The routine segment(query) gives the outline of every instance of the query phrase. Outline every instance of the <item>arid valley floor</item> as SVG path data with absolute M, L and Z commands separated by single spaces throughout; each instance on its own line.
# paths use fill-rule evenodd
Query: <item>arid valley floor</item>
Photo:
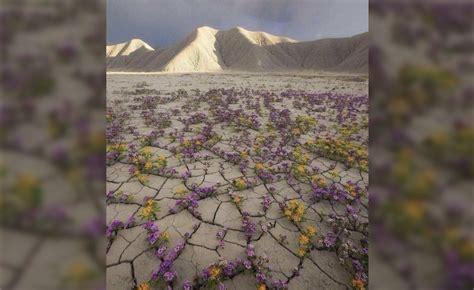
M 368 81 L 366 76 L 322 73 L 306 74 L 195 73 L 189 74 L 115 74 L 107 74 L 107 197 L 107 286 L 111 289 L 162 289 L 263 289 L 351 289 L 367 283 L 368 235 Z

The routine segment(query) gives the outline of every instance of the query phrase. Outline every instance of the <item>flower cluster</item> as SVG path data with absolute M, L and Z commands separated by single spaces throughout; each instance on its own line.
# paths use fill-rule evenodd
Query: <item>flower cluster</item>
M 238 178 L 233 181 L 233 185 L 239 190 L 242 190 L 246 188 L 247 187 L 247 183 L 245 179 L 243 178 Z
M 107 226 L 106 233 L 106 237 L 109 241 L 110 240 L 114 239 L 116 235 L 119 230 L 124 228 L 124 223 L 118 220 L 114 220 Z
M 296 125 L 302 132 L 306 132 L 314 128 L 317 124 L 316 118 L 312 116 L 306 116 L 300 115 L 296 117 Z
M 347 141 L 338 139 L 319 139 L 315 141 L 309 141 L 305 143 L 305 147 L 309 150 L 313 151 L 330 159 L 340 161 L 346 164 L 346 166 L 351 167 L 357 166 L 359 168 L 364 171 L 368 171 L 368 149 L 351 141 Z
M 196 210 L 199 206 L 199 201 L 200 197 L 198 192 L 194 191 L 193 191 L 186 197 L 177 200 L 175 203 L 174 207 L 170 209 L 170 212 L 175 213 L 177 212 L 179 208 L 184 208 L 186 209 L 195 216 L 200 217 L 200 213 Z
M 300 201 L 294 200 L 290 200 L 287 205 L 283 205 L 283 212 L 286 217 L 291 221 L 296 224 L 298 224 L 303 221 L 305 212 L 305 208 L 304 204 Z
M 159 207 L 156 200 L 155 200 L 151 197 L 145 197 L 143 201 L 145 203 L 144 204 L 139 214 L 140 217 L 144 220 L 148 220 L 153 219 L 155 218 L 155 214 L 159 211 Z
M 270 196 L 269 195 L 265 195 L 262 199 L 262 200 L 261 204 L 264 211 L 265 213 L 269 208 L 270 206 L 272 201 L 271 200 Z
M 301 258 L 302 257 L 306 255 L 306 253 L 310 251 L 312 245 L 311 240 L 314 236 L 316 233 L 316 229 L 312 226 L 306 226 L 303 232 L 299 235 L 298 241 L 299 247 L 298 254 Z
M 168 253 L 163 259 L 158 269 L 154 270 L 152 273 L 151 280 L 154 284 L 159 285 L 157 284 L 163 283 L 168 286 L 171 286 L 176 279 L 178 273 L 172 269 L 175 261 L 180 254 L 181 254 L 184 249 L 186 244 L 185 241 L 181 241 L 171 250 Z
M 229 192 L 230 197 L 231 195 L 232 201 L 236 206 L 240 208 L 243 198 L 242 195 L 237 194 L 233 192 Z
M 158 253 L 159 252 L 164 252 L 164 250 L 166 250 L 165 244 L 169 242 L 169 233 L 165 231 L 160 231 L 157 225 L 153 221 L 149 221 L 145 223 L 143 227 L 147 230 L 147 237 L 146 239 L 150 246 L 157 249 L 157 255 Z
M 129 194 L 131 193 L 120 191 L 121 190 L 117 191 L 109 191 L 106 195 L 106 202 L 109 203 L 117 202 L 118 203 L 126 203 L 133 202 L 133 195 Z
M 242 225 L 244 232 L 246 236 L 251 237 L 256 232 L 257 228 L 255 223 L 250 220 L 249 213 L 245 212 L 242 213 L 243 218 L 243 222 Z
M 123 143 L 118 143 L 114 144 L 107 144 L 106 149 L 106 159 L 108 164 L 110 164 L 117 160 L 127 152 L 127 145 Z

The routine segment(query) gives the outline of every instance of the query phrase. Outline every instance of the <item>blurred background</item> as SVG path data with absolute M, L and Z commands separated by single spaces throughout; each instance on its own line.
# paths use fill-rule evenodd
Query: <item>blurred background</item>
M 1 49 L 0 70 L 0 144 L 1 148 L 0 171 L 0 289 L 19 289 L 24 290 L 47 289 L 105 289 L 105 161 L 105 50 L 105 1 L 87 0 L 0 0 L 0 45 Z
M 0 147 L 0 289 L 105 289 L 105 50 L 105 0 L 0 0 Z M 474 50 L 473 27 L 474 1 L 406 1 L 370 0 L 370 31 L 372 43 L 370 53 L 370 218 L 371 230 L 370 253 L 370 289 L 474 289 L 473 189 L 474 161 L 473 96 Z
M 372 0 L 370 4 L 370 140 L 370 256 L 369 276 L 371 289 L 474 289 L 473 193 L 474 157 L 473 104 L 474 64 L 473 1 L 402 1 Z

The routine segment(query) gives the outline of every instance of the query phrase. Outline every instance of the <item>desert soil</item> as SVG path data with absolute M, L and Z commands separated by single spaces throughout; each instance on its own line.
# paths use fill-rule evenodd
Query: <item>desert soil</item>
M 348 165 L 346 159 L 312 150 L 305 145 L 318 140 L 348 140 L 361 151 L 367 152 L 368 86 L 367 76 L 328 74 L 248 74 L 244 73 L 142 74 L 107 74 L 108 142 L 107 177 L 107 221 L 110 241 L 107 250 L 107 288 L 117 290 L 132 289 L 150 281 L 153 276 L 160 281 L 156 289 L 165 289 L 165 278 L 157 273 L 165 259 L 172 259 L 172 265 L 165 270 L 176 275 L 170 283 L 175 290 L 191 284 L 196 289 L 206 289 L 212 285 L 224 284 L 229 289 L 255 289 L 263 284 L 270 286 L 279 281 L 290 289 L 351 289 L 355 274 L 351 260 L 343 255 L 340 249 L 325 240 L 335 231 L 334 220 L 338 217 L 352 222 L 351 215 L 356 213 L 358 224 L 347 231 L 346 241 L 350 241 L 355 249 L 366 248 L 368 213 L 366 187 L 368 183 L 368 174 L 364 166 Z M 352 197 L 316 196 L 315 188 L 340 188 L 342 194 L 355 193 Z M 303 211 L 301 222 L 284 213 L 293 200 Z M 296 131 L 296 116 L 305 116 L 318 122 Z M 154 230 L 169 236 L 168 241 L 153 243 L 150 237 Z M 317 231 L 309 235 L 310 244 L 300 242 L 307 231 L 308 225 Z M 224 269 L 228 264 L 237 265 L 230 275 L 225 274 Z M 169 255 L 178 244 L 185 247 L 176 251 L 175 258 Z M 163 256 L 155 253 L 160 246 L 167 246 Z M 202 137 L 206 125 L 213 132 L 208 136 Z M 351 129 L 349 135 L 340 134 L 343 127 Z M 251 261 L 250 270 L 246 270 L 243 261 Z M 289 110 L 289 118 L 285 124 L 284 110 Z M 355 115 L 350 118 L 345 114 L 350 110 Z M 346 103 L 351 103 L 355 108 L 347 108 Z M 271 117 L 271 112 L 282 114 Z M 348 204 L 353 207 L 348 215 Z M 347 189 L 357 187 L 356 192 Z M 152 207 L 152 214 L 146 211 Z

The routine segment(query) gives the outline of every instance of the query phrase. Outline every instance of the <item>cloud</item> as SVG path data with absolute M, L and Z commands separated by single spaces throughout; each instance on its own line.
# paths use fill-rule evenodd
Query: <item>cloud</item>
M 138 37 L 157 47 L 165 47 L 180 41 L 196 27 L 205 25 L 220 29 L 228 29 L 236 26 L 240 26 L 252 30 L 260 30 L 279 35 L 284 35 L 300 40 L 311 40 L 327 37 L 342 37 L 368 31 L 368 0 L 133 0 L 107 0 L 107 39 L 109 43 L 114 43 L 126 41 L 134 37 Z

